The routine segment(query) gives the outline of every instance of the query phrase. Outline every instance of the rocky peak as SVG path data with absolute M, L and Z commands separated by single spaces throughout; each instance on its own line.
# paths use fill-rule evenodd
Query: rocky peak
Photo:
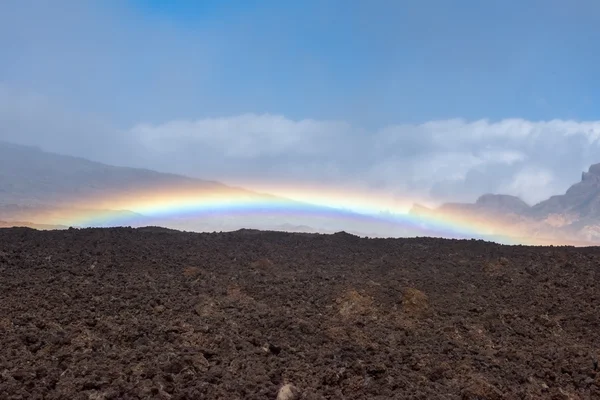
M 582 182 L 591 183 L 600 183 L 600 163 L 596 164 L 594 164 L 590 166 L 588 172 L 583 172 L 582 175 Z
M 565 194 L 552 196 L 550 198 L 535 205 L 533 209 L 534 213 L 537 217 L 546 217 L 551 214 L 570 215 L 576 215 L 581 219 L 585 219 L 589 221 L 600 218 L 600 163 L 589 166 L 588 172 L 583 172 L 581 181 L 576 183 L 568 188 Z
M 530 206 L 518 197 L 510 195 L 496 194 L 485 194 L 476 199 L 476 204 L 479 208 L 490 209 L 488 210 L 507 212 L 520 213 L 524 212 L 530 208 Z

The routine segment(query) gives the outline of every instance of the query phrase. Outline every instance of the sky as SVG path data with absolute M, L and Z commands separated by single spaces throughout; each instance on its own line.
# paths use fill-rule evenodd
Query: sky
M 483 193 L 515 194 L 531 204 L 565 191 L 593 163 L 600 162 L 600 81 L 596 72 L 600 63 L 600 3 L 594 0 L 524 0 L 520 1 L 440 0 L 331 0 L 294 2 L 247 0 L 220 1 L 112 0 L 2 0 L 0 6 L 0 139 L 119 165 L 144 167 L 244 186 L 310 184 L 356 187 L 430 202 L 473 201 Z

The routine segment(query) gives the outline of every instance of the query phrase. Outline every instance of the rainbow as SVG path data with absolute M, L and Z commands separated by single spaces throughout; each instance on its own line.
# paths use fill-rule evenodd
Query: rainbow
M 215 184 L 203 189 L 180 187 L 173 185 L 118 191 L 62 201 L 56 207 L 23 209 L 13 215 L 11 220 L 30 221 L 38 224 L 80 227 L 143 226 L 155 225 L 193 231 L 235 230 L 243 227 L 265 229 L 280 227 L 283 221 L 287 221 L 292 230 L 305 225 L 328 231 L 362 232 L 369 236 L 395 237 L 424 236 L 485 239 L 507 244 L 566 244 L 562 241 L 531 237 L 524 227 L 493 219 L 437 212 L 426 212 L 414 213 L 409 211 L 415 200 L 407 197 L 402 199 L 358 190 L 346 190 L 309 186 L 288 187 L 281 185 L 262 187 L 257 192 Z

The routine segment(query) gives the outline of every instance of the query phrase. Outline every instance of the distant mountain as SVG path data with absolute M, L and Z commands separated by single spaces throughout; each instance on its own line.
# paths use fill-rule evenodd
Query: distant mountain
M 67 226 L 60 225 L 38 224 L 29 222 L 17 221 L 4 221 L 0 220 L 0 228 L 23 227 L 31 228 L 41 230 L 58 230 L 67 229 Z
M 411 211 L 414 214 L 434 213 L 447 214 L 463 217 L 488 219 L 496 223 L 501 222 L 512 226 L 526 235 L 535 235 L 543 237 L 558 237 L 568 239 L 587 241 L 600 241 L 600 164 L 593 164 L 588 171 L 582 173 L 581 181 L 571 186 L 565 194 L 553 196 L 537 204 L 530 206 L 518 197 L 499 194 L 486 194 L 478 198 L 475 203 L 446 203 L 435 209 L 430 209 L 418 204 L 414 205 Z
M 562 195 L 553 196 L 548 199 L 537 204 L 532 207 L 532 215 L 539 218 L 543 218 L 553 214 L 571 215 L 579 219 L 596 220 L 600 219 L 600 164 L 595 164 L 589 167 L 588 173 L 583 171 L 581 181 L 573 185 Z
M 310 205 L 301 202 L 223 184 L 218 182 L 193 178 L 143 169 L 113 166 L 91 161 L 86 159 L 47 152 L 35 147 L 18 145 L 0 141 L 0 219 L 2 226 L 17 224 L 21 226 L 35 226 L 41 228 L 67 227 L 80 221 L 88 221 L 83 225 L 104 226 L 116 223 L 133 226 L 157 226 L 192 231 L 228 231 L 246 228 L 299 231 L 304 232 L 327 232 L 340 230 L 339 221 L 325 217 L 328 213 L 326 207 L 319 207 L 320 215 L 281 215 L 271 212 L 269 205 L 274 201 L 287 203 L 291 209 L 295 207 L 300 210 L 310 209 Z M 96 204 L 94 200 L 111 199 L 112 194 L 127 198 L 134 198 L 142 193 L 169 195 L 184 192 L 200 197 L 216 194 L 225 198 L 241 198 L 256 204 L 266 204 L 263 210 L 254 209 L 249 213 L 179 213 L 173 216 L 155 217 L 112 207 L 110 202 Z M 92 202 L 76 203 L 82 199 L 88 199 Z M 335 216 L 335 210 L 330 208 L 331 214 Z M 95 218 L 90 224 L 89 216 Z
M 480 212 L 482 213 L 501 214 L 515 214 L 520 215 L 529 212 L 530 206 L 518 197 L 509 195 L 495 194 L 484 194 L 477 199 L 475 203 L 471 204 L 459 203 L 449 203 L 443 204 L 439 209 L 443 211 Z
M 218 182 L 191 178 L 179 175 L 158 172 L 145 169 L 112 166 L 80 158 L 47 152 L 35 147 L 18 145 L 0 141 L 0 218 L 5 224 L 15 221 L 26 223 L 57 225 L 68 225 L 71 220 L 81 220 L 88 216 L 92 216 L 98 221 L 137 221 L 142 224 L 146 216 L 127 210 L 120 210 L 101 208 L 91 209 L 85 205 L 75 206 L 78 200 L 89 199 L 93 205 L 95 199 L 110 199 L 113 194 L 121 197 L 134 196 L 144 193 L 193 193 L 199 196 L 218 192 L 224 196 L 243 197 L 249 200 L 270 200 L 276 196 L 253 192 L 249 190 L 228 186 Z M 192 217 L 188 217 L 188 225 L 193 225 Z
M 0 142 L 0 205 L 15 204 L 22 206 L 54 205 L 59 206 L 67 201 L 83 197 L 105 197 L 112 193 L 136 193 L 142 190 L 152 190 L 152 188 L 181 188 L 208 190 L 242 190 L 227 187 L 221 183 L 196 179 L 144 169 L 112 166 L 76 157 L 61 155 L 43 151 L 39 148 Z
M 326 215 L 330 212 L 333 217 L 339 210 L 320 208 L 313 216 L 306 213 L 280 215 L 268 209 L 247 214 L 209 213 L 157 218 L 118 208 L 110 204 L 96 204 L 92 210 L 84 202 L 77 206 L 77 199 L 111 199 L 111 195 L 134 197 L 142 193 L 192 193 L 200 197 L 217 193 L 225 197 L 242 198 L 261 204 L 275 200 L 288 202 L 291 210 L 296 205 L 300 211 L 311 205 L 216 182 L 143 169 L 113 166 L 75 157 L 46 152 L 38 148 L 13 144 L 0 141 L 0 227 L 16 225 L 48 229 L 64 228 L 85 220 L 83 225 L 106 226 L 115 223 L 134 226 L 155 226 L 192 231 L 232 231 L 240 228 L 329 233 L 344 230 L 360 235 L 387 237 L 412 235 L 416 234 L 401 224 L 391 223 L 384 218 L 368 220 L 353 213 L 346 213 L 343 221 Z M 582 174 L 582 179 L 563 194 L 530 206 L 517 197 L 499 194 L 484 194 L 474 203 L 449 203 L 433 210 L 416 204 L 410 212 L 419 215 L 443 214 L 469 218 L 469 224 L 482 222 L 484 226 L 494 226 L 500 223 L 511 226 L 520 237 L 559 238 L 562 243 L 567 239 L 600 241 L 600 164 L 595 164 Z M 93 216 L 95 220 L 89 223 L 88 216 Z
M 68 227 L 71 221 L 83 221 L 93 215 L 95 226 L 103 226 L 111 221 L 141 221 L 146 217 L 140 214 L 127 210 L 96 209 L 82 208 L 72 208 L 60 205 L 32 205 L 22 206 L 15 204 L 5 204 L 0 206 L 0 221 L 3 221 L 5 225 L 12 221 L 16 221 L 22 223 L 37 224 L 41 230 L 43 226 L 49 226 L 49 229 L 61 229 L 57 227 Z M 35 222 L 36 221 L 43 221 L 43 223 Z

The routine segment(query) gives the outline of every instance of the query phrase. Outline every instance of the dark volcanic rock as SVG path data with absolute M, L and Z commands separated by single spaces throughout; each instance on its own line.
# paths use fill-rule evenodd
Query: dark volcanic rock
M 42 232 L 24 228 L 0 230 L 0 399 L 128 399 L 149 398 L 182 399 L 276 399 L 285 385 L 297 387 L 297 398 L 400 399 L 600 399 L 597 371 L 598 348 L 599 248 L 502 246 L 486 242 L 431 239 L 363 239 L 347 234 L 325 235 L 246 231 L 218 234 L 196 234 L 155 229 L 77 229 Z M 255 264 L 261 260 L 271 260 L 263 268 Z

